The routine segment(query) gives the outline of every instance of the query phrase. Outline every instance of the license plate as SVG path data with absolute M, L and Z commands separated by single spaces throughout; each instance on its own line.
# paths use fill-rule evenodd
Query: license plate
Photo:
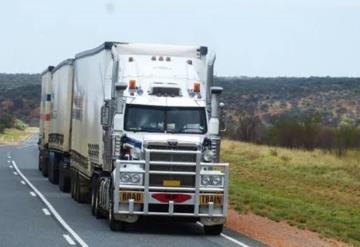
M 200 205 L 207 205 L 210 203 L 208 202 L 212 202 L 216 205 L 222 205 L 223 197 L 222 195 L 200 195 Z
M 130 200 L 128 199 L 132 199 L 137 203 L 143 203 L 143 193 L 139 192 L 133 192 L 121 191 L 120 194 L 120 202 L 127 202 Z
M 180 187 L 181 183 L 180 184 L 180 180 L 163 180 L 163 186 L 168 187 Z

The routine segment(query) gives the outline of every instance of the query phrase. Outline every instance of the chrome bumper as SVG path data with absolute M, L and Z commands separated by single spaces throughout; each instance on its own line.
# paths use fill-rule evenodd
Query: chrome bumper
M 171 150 L 149 149 L 145 149 L 145 160 L 116 160 L 115 164 L 114 187 L 114 202 L 120 202 L 119 191 L 138 191 L 143 192 L 143 202 L 141 207 L 135 207 L 134 199 L 130 199 L 126 202 L 121 204 L 127 204 L 126 210 L 120 208 L 120 203 L 114 203 L 114 214 L 141 215 L 178 216 L 193 217 L 221 217 L 225 218 L 227 214 L 229 167 L 229 163 L 207 163 L 201 162 L 201 151 L 195 151 Z M 193 206 L 193 212 L 174 212 L 174 206 L 179 205 L 173 201 L 166 203 L 159 203 L 163 205 L 167 203 L 168 210 L 159 212 L 149 210 L 149 204 L 154 203 L 150 195 L 155 192 L 174 193 L 185 193 L 192 196 L 192 200 L 185 204 Z M 174 187 L 150 186 L 150 174 L 167 174 L 187 176 L 195 176 L 195 187 Z M 134 185 L 119 185 L 120 166 L 125 164 L 128 166 L 135 165 L 143 167 L 144 185 L 140 186 Z M 196 162 L 150 161 L 150 153 L 185 154 L 196 154 Z M 216 169 L 216 175 L 223 176 L 223 186 L 215 188 L 209 187 L 201 187 L 200 179 L 203 174 L 204 169 Z M 205 193 L 210 194 L 223 194 L 222 205 L 218 208 L 213 202 L 209 202 L 208 205 L 200 205 L 200 195 Z M 188 166 L 195 167 L 195 172 L 183 171 L 167 171 L 151 170 L 150 168 L 157 165 Z

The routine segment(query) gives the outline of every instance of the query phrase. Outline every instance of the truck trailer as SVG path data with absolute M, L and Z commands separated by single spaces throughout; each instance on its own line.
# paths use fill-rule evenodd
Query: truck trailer
M 227 163 L 220 163 L 219 97 L 223 88 L 214 86 L 213 73 L 215 55 L 209 56 L 207 47 L 124 43 L 120 42 L 106 42 L 97 48 L 79 53 L 68 65 L 70 73 L 61 77 L 60 82 L 56 82 L 57 74 L 65 64 L 61 64 L 52 71 L 50 81 L 55 91 L 51 102 L 52 108 L 49 146 L 45 148 L 48 155 L 49 180 L 56 183 L 63 173 L 63 185 L 70 187 L 71 197 L 80 202 L 90 202 L 92 214 L 98 217 L 107 216 L 111 230 L 121 230 L 128 224 L 134 223 L 142 216 L 151 216 L 181 218 L 202 223 L 206 234 L 220 234 L 227 216 L 227 204 L 229 171 Z M 61 142 L 68 143 L 67 148 L 58 146 Z M 70 100 L 72 105 L 71 110 L 66 105 Z M 70 117 L 60 117 L 60 113 Z M 42 77 L 45 82 L 47 73 Z
M 72 111 L 73 75 L 73 67 L 74 59 L 67 59 L 59 64 L 52 70 L 51 87 L 51 117 L 49 134 L 48 177 L 49 181 L 55 184 L 59 184 L 60 191 L 69 192 L 70 190 L 70 177 L 69 173 L 70 157 L 71 125 L 72 119 L 71 115 Z
M 41 74 L 41 92 L 40 111 L 40 115 L 39 138 L 38 142 L 39 152 L 39 159 L 38 166 L 43 175 L 46 176 L 48 175 L 48 168 L 47 166 L 49 154 L 48 152 L 49 142 L 50 121 L 51 119 L 51 83 L 52 75 L 51 73 L 54 68 L 53 66 L 48 66 Z

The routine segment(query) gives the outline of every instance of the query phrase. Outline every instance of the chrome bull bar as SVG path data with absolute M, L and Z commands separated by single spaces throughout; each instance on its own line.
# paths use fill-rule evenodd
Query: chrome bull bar
M 154 149 L 145 149 L 145 160 L 115 160 L 114 194 L 113 192 L 114 200 L 114 214 L 121 214 L 146 215 L 152 215 L 202 217 L 226 217 L 227 213 L 228 195 L 229 165 L 228 163 L 209 163 L 201 162 L 202 156 L 201 151 L 168 150 Z M 194 199 L 192 204 L 194 207 L 194 211 L 189 213 L 174 212 L 174 201 L 168 201 L 168 212 L 159 212 L 149 211 L 150 196 L 151 192 L 157 192 L 155 191 L 168 192 L 179 192 L 190 193 Z M 150 174 L 166 174 L 188 176 L 195 176 L 195 187 L 176 187 L 150 186 Z M 143 173 L 143 185 L 120 185 L 120 167 L 125 164 L 128 166 L 135 165 L 143 167 L 143 171 L 137 171 L 136 173 Z M 120 210 L 119 204 L 120 200 L 119 196 L 121 190 L 135 190 L 143 192 L 143 205 L 142 210 L 135 210 L 134 208 L 135 203 L 134 199 L 128 199 L 128 210 Z M 214 213 L 214 202 L 209 202 L 207 206 L 207 212 L 199 212 L 200 206 L 200 193 L 219 193 L 223 195 L 221 212 Z M 196 162 L 162 161 L 150 161 L 150 153 L 177 154 L 196 154 Z M 216 175 L 223 176 L 223 187 L 207 187 L 201 186 L 201 175 L 204 175 L 204 170 L 213 168 L 223 170 L 217 172 Z M 181 171 L 165 171 L 151 170 L 150 167 L 159 165 L 184 166 L 190 166 L 195 167 L 195 172 Z

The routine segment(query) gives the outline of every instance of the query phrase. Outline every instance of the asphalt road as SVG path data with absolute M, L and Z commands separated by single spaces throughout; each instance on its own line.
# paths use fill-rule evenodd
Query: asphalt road
M 91 215 L 90 206 L 86 204 L 80 204 L 71 199 L 70 195 L 60 192 L 57 185 L 50 184 L 47 179 L 43 177 L 37 168 L 38 151 L 36 146 L 37 136 L 34 136 L 21 145 L 15 146 L 0 146 L 0 246 L 52 247 L 63 246 L 121 246 L 188 247 L 217 247 L 221 246 L 240 247 L 259 247 L 264 245 L 245 236 L 226 229 L 221 236 L 205 236 L 202 228 L 199 224 L 164 222 L 160 222 L 156 219 L 145 218 L 124 232 L 111 232 L 105 219 L 97 219 Z

